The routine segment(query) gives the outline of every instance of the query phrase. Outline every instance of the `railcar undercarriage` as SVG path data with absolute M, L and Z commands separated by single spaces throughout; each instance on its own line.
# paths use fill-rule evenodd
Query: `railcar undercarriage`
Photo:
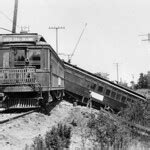
M 61 100 L 63 96 L 63 91 L 61 90 L 49 91 L 51 90 L 43 91 L 41 84 L 37 81 L 36 80 L 36 71 L 34 67 L 26 67 L 24 68 L 20 68 L 0 69 L 0 108 L 5 109 L 14 109 L 18 108 L 19 109 L 24 108 L 22 109 L 29 108 L 40 108 L 40 107 L 46 110 L 46 108 L 52 100 Z
M 1 101 L 1 107 L 6 109 L 19 108 L 34 108 L 39 107 L 39 102 L 38 102 L 40 98 L 41 97 L 37 95 L 39 94 L 35 92 L 30 93 L 32 92 L 22 92 L 20 93 L 10 93 L 4 94 L 3 98 L 2 96 L 0 103 Z
M 61 89 L 60 91 L 42 92 L 26 92 L 6 93 L 0 93 L 0 106 L 1 110 L 6 110 L 19 109 L 35 109 L 37 108 L 44 113 L 49 114 L 49 108 L 51 104 L 52 101 L 58 101 L 62 100 L 64 92 Z

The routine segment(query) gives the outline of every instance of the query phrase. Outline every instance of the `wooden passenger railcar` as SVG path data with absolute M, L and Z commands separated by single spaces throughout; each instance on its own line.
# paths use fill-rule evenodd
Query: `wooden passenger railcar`
M 35 33 L 31 34 L 27 33 L 28 34 L 4 34 L 0 35 L 0 99 L 1 99 L 0 103 L 0 107 L 7 108 L 12 108 L 16 107 L 20 108 L 33 107 L 38 107 L 39 103 L 39 99 L 43 98 L 46 103 L 53 98 L 59 98 L 63 95 L 64 85 L 64 65 L 50 45 L 47 43 L 43 37 Z
M 126 107 L 128 102 L 134 103 L 134 101 L 146 101 L 145 97 L 131 90 L 126 88 L 107 80 L 102 78 L 95 75 L 76 66 L 74 66 L 68 63 L 64 62 L 65 66 L 65 87 L 66 95 L 74 100 L 78 100 L 80 103 L 87 104 L 89 99 L 90 99 L 90 96 L 92 96 L 92 103 L 93 107 L 108 106 L 109 106 L 117 111 L 121 109 L 121 107 Z

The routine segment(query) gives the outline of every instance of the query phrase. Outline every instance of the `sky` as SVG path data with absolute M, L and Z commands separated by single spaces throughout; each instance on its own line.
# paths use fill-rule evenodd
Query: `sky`
M 72 58 L 71 63 L 93 73 L 100 72 L 108 73 L 110 80 L 117 80 L 117 70 L 116 63 L 118 63 L 119 80 L 130 83 L 131 80 L 137 81 L 141 72 L 145 74 L 150 70 L 150 42 L 141 40 L 147 39 L 147 35 L 150 31 L 150 0 L 78 0 L 18 0 L 19 2 L 18 8 L 17 31 L 19 33 L 22 27 L 29 26 L 31 34 L 32 32 L 42 34 L 47 42 L 56 50 L 56 30 L 48 28 L 50 27 L 59 27 L 57 26 L 65 27 L 65 29 L 58 29 L 58 53 L 72 54 L 76 44 L 84 28 L 85 28 L 84 32 Z M 0 0 L 0 27 L 6 28 L 10 30 L 12 29 L 12 23 L 14 4 L 14 0 Z M 0 29 L 0 34 L 9 32 Z M 67 56 L 61 56 L 59 56 L 67 61 Z M 86 29 L 85 24 L 87 24 Z

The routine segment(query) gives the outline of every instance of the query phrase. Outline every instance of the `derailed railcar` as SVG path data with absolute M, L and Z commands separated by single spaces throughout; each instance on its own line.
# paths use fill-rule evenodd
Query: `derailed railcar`
M 116 111 L 118 111 L 122 108 L 126 107 L 128 102 L 129 103 L 133 103 L 136 101 L 141 101 L 145 103 L 147 99 L 143 96 L 127 88 L 121 86 L 110 81 L 95 75 L 89 72 L 78 67 L 65 62 L 64 61 L 65 67 L 65 92 L 67 97 L 74 101 L 78 101 L 79 103 L 87 105 L 91 100 L 92 102 L 92 106 L 98 108 L 107 106 Z
M 64 86 L 64 66 L 62 62 L 51 46 L 47 43 L 43 37 L 35 33 L 25 34 L 1 34 L 0 37 L 0 107 L 5 109 L 16 108 L 29 108 L 38 107 L 41 102 L 45 105 L 53 99 L 59 99 L 63 96 Z

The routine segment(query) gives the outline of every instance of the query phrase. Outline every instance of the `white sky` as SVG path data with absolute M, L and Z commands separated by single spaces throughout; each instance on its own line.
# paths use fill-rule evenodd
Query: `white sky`
M 65 29 L 59 30 L 59 53 L 71 54 L 86 22 L 87 26 L 75 53 L 72 59 L 72 63 L 82 68 L 92 72 L 105 72 L 110 74 L 110 80 L 116 80 L 116 66 L 114 63 L 119 62 L 119 77 L 124 81 L 131 82 L 133 74 L 135 82 L 141 72 L 146 73 L 150 68 L 150 43 L 141 41 L 142 39 L 146 39 L 146 36 L 138 36 L 142 34 L 147 34 L 150 30 L 150 0 L 19 0 L 18 20 L 17 21 L 18 26 L 17 31 L 20 32 L 20 26 L 30 26 L 30 32 L 36 32 L 44 36 L 48 43 L 55 49 L 55 30 L 48 29 L 49 26 L 65 26 Z M 0 0 L 0 26 L 12 30 L 12 22 L 7 19 L 2 13 L 5 13 L 11 20 L 13 15 L 14 0 Z M 0 33 L 9 33 L 5 31 L 0 30 Z

